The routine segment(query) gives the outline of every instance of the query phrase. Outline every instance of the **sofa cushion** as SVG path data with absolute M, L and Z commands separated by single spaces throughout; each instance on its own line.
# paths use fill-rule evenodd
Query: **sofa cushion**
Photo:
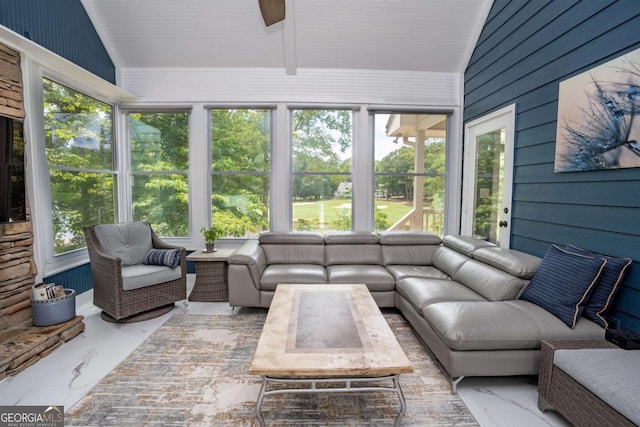
M 103 250 L 111 256 L 120 258 L 123 266 L 142 264 L 145 256 L 152 248 L 151 229 L 148 223 L 144 222 L 132 222 L 128 223 L 102 224 L 94 226 L 94 232 Z
M 322 234 L 315 232 L 263 232 L 258 238 L 259 242 L 263 244 L 312 244 L 321 245 L 325 242 Z
M 399 280 L 396 284 L 396 291 L 408 301 L 419 314 L 429 304 L 447 301 L 485 301 L 485 299 L 465 286 L 457 282 L 447 279 L 411 277 Z
M 312 244 L 261 244 L 265 255 L 266 261 L 268 265 L 279 264 L 312 264 L 325 265 L 325 249 L 324 245 Z
M 541 260 L 539 257 L 525 253 L 516 250 L 497 247 L 484 247 L 473 252 L 473 258 L 479 261 L 492 266 L 508 273 L 514 276 L 524 279 L 531 279 L 533 276 Z
M 396 265 L 404 264 L 405 265 L 432 265 L 432 256 L 439 246 L 437 245 L 381 245 L 381 249 L 383 264 L 386 266 L 395 264 Z
M 630 258 L 619 258 L 597 254 L 569 244 L 565 249 L 575 253 L 593 256 L 599 256 L 607 261 L 603 271 L 587 303 L 582 315 L 604 327 L 608 327 L 605 315 L 612 302 L 627 271 L 632 262 Z
M 324 236 L 324 242 L 328 245 L 351 244 L 379 244 L 379 238 L 377 234 L 372 232 L 344 232 L 334 231 L 332 232 L 327 232 Z
M 353 264 L 360 265 L 368 264 L 378 266 L 382 266 L 382 254 L 380 245 L 376 244 L 360 244 L 356 245 L 346 244 L 326 244 L 326 266 L 337 265 L 349 265 Z
M 437 235 L 425 232 L 387 231 L 378 233 L 380 244 L 385 245 L 439 245 L 442 243 L 442 239 Z
M 449 277 L 444 273 L 433 266 L 415 265 L 386 265 L 386 268 L 396 281 L 397 282 L 402 279 L 409 277 L 436 278 L 449 280 Z
M 563 371 L 603 401 L 635 424 L 640 426 L 640 405 L 638 405 L 638 394 L 640 394 L 640 351 L 629 351 L 621 349 L 563 349 L 554 351 L 554 364 Z
M 476 260 L 469 260 L 462 265 L 455 273 L 452 277 L 452 279 L 462 283 L 486 299 L 492 301 L 496 301 L 516 298 L 527 281 L 523 279 L 513 276 L 503 271 L 483 263 Z
M 439 246 L 433 255 L 432 260 L 433 265 L 441 271 L 448 275 L 449 277 L 453 277 L 457 271 L 461 268 L 463 264 L 469 261 L 469 257 L 450 248 L 443 246 Z
M 425 307 L 422 313 L 426 321 L 450 349 L 465 351 L 472 350 L 502 350 L 539 349 L 542 339 L 604 339 L 604 329 L 589 320 L 582 318 L 573 329 L 569 328 L 558 318 L 544 309 L 530 302 L 521 300 L 512 301 L 478 302 L 461 301 L 434 303 Z
M 335 283 L 346 284 L 365 283 L 370 292 L 393 291 L 395 288 L 395 280 L 391 275 L 384 267 L 377 265 L 332 265 L 327 267 L 328 283 Z
M 180 249 L 151 249 L 144 257 L 143 263 L 149 265 L 163 265 L 171 268 L 175 268 L 179 265 L 180 259 Z
M 296 284 L 300 283 L 307 284 L 320 284 L 327 283 L 327 275 L 325 267 L 319 265 L 309 264 L 274 264 L 267 267 L 264 271 L 260 280 L 260 286 L 262 290 L 274 291 L 278 283 Z
M 182 275 L 181 269 L 155 265 L 135 264 L 137 265 L 124 266 L 121 270 L 123 286 L 123 290 L 128 291 L 154 285 L 170 281 L 180 279 Z
M 554 314 L 570 327 L 574 327 L 584 308 L 590 292 L 593 288 L 606 263 L 600 258 L 571 253 L 552 245 L 547 251 L 531 281 L 522 294 L 520 298 L 537 304 Z
M 448 235 L 443 238 L 443 245 L 452 249 L 469 257 L 471 257 L 476 250 L 480 248 L 487 247 L 495 247 L 496 245 L 487 241 L 474 238 L 470 236 L 454 235 Z

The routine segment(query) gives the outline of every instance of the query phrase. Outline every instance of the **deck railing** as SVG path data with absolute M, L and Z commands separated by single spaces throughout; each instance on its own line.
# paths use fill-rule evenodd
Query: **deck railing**
M 413 209 L 406 214 L 388 229 L 388 231 L 424 231 L 441 236 L 443 235 L 444 227 L 444 211 L 440 209 L 427 208 L 423 208 L 421 213 L 419 210 Z

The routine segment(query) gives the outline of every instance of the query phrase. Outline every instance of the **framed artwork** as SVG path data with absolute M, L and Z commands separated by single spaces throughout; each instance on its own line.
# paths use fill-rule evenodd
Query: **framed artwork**
M 580 171 L 640 167 L 640 48 L 560 83 L 554 171 L 559 172 Z

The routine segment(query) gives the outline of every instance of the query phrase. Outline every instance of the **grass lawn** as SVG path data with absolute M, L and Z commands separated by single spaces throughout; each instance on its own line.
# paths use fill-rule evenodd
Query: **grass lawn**
M 331 199 L 333 200 L 293 202 L 293 217 L 294 225 L 293 229 L 297 230 L 298 218 L 309 220 L 318 220 L 319 224 L 324 224 L 324 229 L 331 229 L 333 223 L 339 219 L 339 212 L 347 210 L 349 215 L 351 210 L 351 200 L 347 199 Z M 412 204 L 403 202 L 382 200 L 376 200 L 375 203 L 376 208 L 381 209 L 387 214 L 387 222 L 391 225 L 412 209 Z

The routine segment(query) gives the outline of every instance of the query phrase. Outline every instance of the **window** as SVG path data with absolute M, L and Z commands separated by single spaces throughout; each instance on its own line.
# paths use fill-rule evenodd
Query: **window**
M 227 236 L 252 236 L 269 229 L 270 166 L 271 140 L 271 109 L 211 109 L 211 196 L 212 224 L 225 225 Z
M 441 236 L 444 231 L 444 219 L 446 147 L 446 115 L 428 114 L 375 114 L 375 194 L 374 231 L 398 230 L 427 231 Z
M 81 248 L 86 246 L 82 227 L 86 224 L 115 222 L 115 183 L 112 106 L 47 79 L 43 79 L 44 103 L 45 152 L 50 178 L 51 213 L 55 255 Z
M 292 180 L 292 230 L 297 231 L 309 231 L 352 230 L 352 176 L 351 172 L 352 144 L 352 112 L 348 110 L 305 110 L 292 110 L 293 173 Z
M 185 112 L 130 112 L 129 117 L 129 138 L 130 144 L 132 216 L 135 221 L 147 221 L 152 224 L 154 231 L 162 237 L 180 237 L 189 235 L 189 186 L 188 180 L 189 158 L 189 114 Z

